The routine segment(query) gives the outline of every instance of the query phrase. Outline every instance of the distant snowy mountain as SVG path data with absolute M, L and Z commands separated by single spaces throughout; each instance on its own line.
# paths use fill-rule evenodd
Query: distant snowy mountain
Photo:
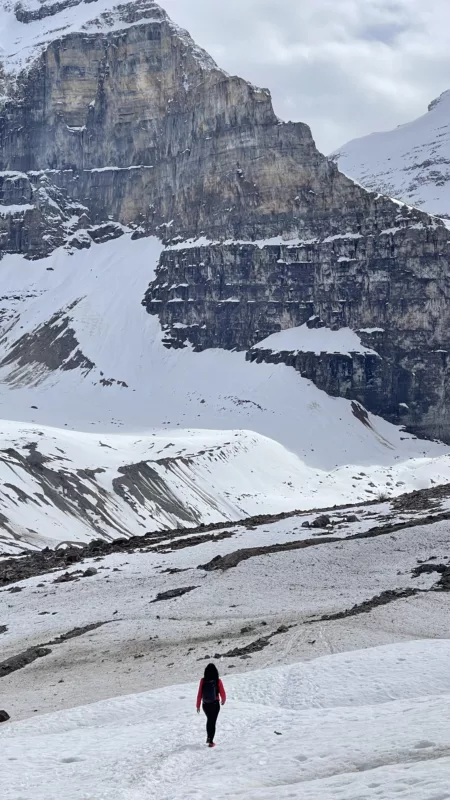
M 217 69 L 216 64 L 210 56 L 195 44 L 187 32 L 181 29 L 171 21 L 165 11 L 152 0 L 136 0 L 125 4 L 115 3 L 110 0 L 97 0 L 88 2 L 84 0 L 63 0 L 59 3 L 48 0 L 25 0 L 20 3 L 0 2 L 0 56 L 6 75 L 14 76 L 23 69 L 28 67 L 55 41 L 70 34 L 82 32 L 88 35 L 126 30 L 143 24 L 168 25 L 178 37 L 186 41 L 198 60 L 207 68 Z
M 338 165 L 340 170 L 367 188 L 402 200 L 433 214 L 450 217 L 450 89 L 429 105 L 428 113 L 412 122 L 402 125 L 391 131 L 376 133 L 350 141 L 330 156 Z

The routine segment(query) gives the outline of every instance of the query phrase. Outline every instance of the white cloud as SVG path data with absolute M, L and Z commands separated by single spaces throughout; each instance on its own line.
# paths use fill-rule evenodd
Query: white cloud
M 450 88 L 450 4 L 449 0 L 226 0 L 159 0 L 174 20 L 189 30 L 198 43 L 208 50 L 222 67 L 255 83 L 271 89 L 276 112 L 284 119 L 300 120 L 309 123 L 320 149 L 327 153 L 353 137 L 377 130 L 392 128 L 425 112 L 428 103 L 443 91 Z

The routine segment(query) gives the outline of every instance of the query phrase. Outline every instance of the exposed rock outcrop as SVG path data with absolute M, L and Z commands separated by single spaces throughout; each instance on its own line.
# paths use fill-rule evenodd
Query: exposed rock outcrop
M 181 250 L 167 250 L 162 256 L 156 281 L 151 286 L 145 298 L 149 312 L 158 313 L 166 331 L 167 346 L 179 346 L 188 340 L 198 349 L 215 346 L 248 350 L 249 360 L 286 363 L 330 393 L 357 400 L 372 411 L 411 427 L 422 435 L 450 439 L 449 418 L 447 413 L 449 328 L 449 234 L 442 224 L 413 210 L 361 193 L 368 210 L 364 220 L 342 235 L 319 233 L 320 223 L 314 240 L 292 245 L 219 245 Z M 316 324 L 316 320 L 334 330 L 346 326 L 358 331 L 362 341 L 372 353 L 273 352 L 254 346 L 276 331 L 305 324 Z M 386 228 L 386 210 L 393 211 L 392 226 Z

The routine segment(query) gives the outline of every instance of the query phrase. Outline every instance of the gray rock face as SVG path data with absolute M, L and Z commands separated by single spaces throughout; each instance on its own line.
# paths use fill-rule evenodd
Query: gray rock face
M 249 360 L 284 362 L 331 393 L 360 401 L 368 408 L 425 435 L 450 439 L 447 352 L 450 346 L 449 232 L 440 221 L 357 187 L 318 151 L 306 124 L 281 123 L 274 114 L 269 93 L 225 73 L 151 0 L 137 0 L 97 16 L 92 2 L 92 20 L 62 33 L 50 33 L 19 77 L 13 80 L 5 62 L 6 99 L 0 113 L 0 252 L 21 252 L 34 258 L 64 243 L 78 248 L 120 233 L 115 221 L 136 228 L 136 235 L 156 234 L 168 244 L 143 302 L 150 313 L 159 315 L 169 348 L 192 343 L 197 350 L 213 347 L 247 350 Z M 307 323 L 313 316 L 333 330 L 346 326 L 361 331 L 361 340 L 374 354 L 276 353 L 253 346 L 272 333 Z M 53 4 L 44 1 L 39 9 L 18 6 L 15 16 L 27 29 L 79 4 L 78 0 Z M 201 237 L 215 244 L 182 246 L 184 241 Z M 279 244 L 253 243 L 278 237 Z M 360 329 L 383 329 L 370 334 Z
M 386 219 L 377 220 L 378 201 L 372 198 L 372 218 L 367 216 L 359 234 L 340 237 L 318 237 L 316 241 L 293 246 L 221 245 L 180 250 L 167 250 L 162 256 L 157 277 L 146 294 L 145 302 L 150 313 L 158 313 L 165 329 L 167 346 L 182 346 L 188 340 L 196 348 L 221 347 L 249 350 L 247 358 L 252 361 L 288 364 L 331 394 L 357 400 L 371 410 L 395 422 L 408 425 L 421 434 L 450 439 L 449 420 L 446 412 L 449 338 L 448 271 L 448 233 L 442 225 L 423 218 L 418 212 L 402 209 L 394 229 L 381 229 Z M 307 324 L 315 318 L 333 330 L 346 327 L 359 331 L 362 343 L 379 355 L 355 353 L 347 355 L 282 352 L 251 348 L 271 334 L 286 328 Z
M 205 234 L 214 238 L 235 237 L 264 238 L 282 233 L 313 237 L 319 228 L 339 232 L 365 215 L 366 195 L 317 152 L 309 128 L 303 124 L 282 124 L 274 114 L 269 91 L 256 88 L 237 77 L 228 77 L 150 0 L 118 6 L 115 30 L 89 33 L 90 28 L 53 39 L 15 84 L 0 116 L 0 170 L 45 176 L 70 200 L 83 204 L 90 222 L 97 223 L 110 216 L 126 224 L 140 224 L 145 231 L 182 238 Z M 57 15 L 62 5 L 43 4 L 40 13 Z M 23 7 L 18 16 L 25 19 L 24 27 L 32 25 L 36 11 L 25 13 Z

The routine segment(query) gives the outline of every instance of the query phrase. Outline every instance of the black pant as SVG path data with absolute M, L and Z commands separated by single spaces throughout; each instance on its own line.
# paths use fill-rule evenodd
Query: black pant
M 213 742 L 215 736 L 217 719 L 220 711 L 220 705 L 219 701 L 214 701 L 216 702 L 203 703 L 203 710 L 207 718 L 206 729 L 207 733 L 207 737 L 210 742 Z

